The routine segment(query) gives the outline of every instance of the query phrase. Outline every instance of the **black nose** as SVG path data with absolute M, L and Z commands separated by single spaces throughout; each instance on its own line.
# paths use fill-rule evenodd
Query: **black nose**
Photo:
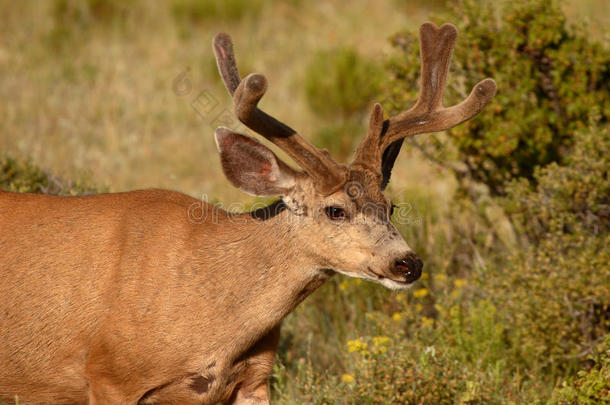
M 405 278 L 405 282 L 411 283 L 417 280 L 421 277 L 423 264 L 422 260 L 414 253 L 411 252 L 403 258 L 395 262 L 396 271 L 400 274 Z

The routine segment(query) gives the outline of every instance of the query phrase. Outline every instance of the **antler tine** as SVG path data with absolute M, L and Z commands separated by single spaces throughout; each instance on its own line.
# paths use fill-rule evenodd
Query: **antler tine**
M 420 29 L 421 86 L 419 99 L 414 107 L 400 114 L 389 119 L 389 124 L 385 135 L 381 140 L 380 149 L 382 153 L 390 145 L 399 139 L 421 133 L 443 131 L 459 124 L 475 116 L 491 101 L 496 91 L 496 85 L 493 79 L 488 78 L 475 85 L 469 96 L 462 103 L 446 109 L 442 105 L 442 99 L 445 88 L 451 57 L 458 33 L 456 28 L 450 24 L 445 24 L 439 28 L 434 24 L 429 22 L 422 25 Z
M 380 151 L 378 146 L 379 142 L 379 137 L 383 130 L 384 123 L 383 114 L 383 109 L 380 104 L 376 103 L 370 118 L 368 130 L 366 135 L 360 143 L 356 151 L 354 160 L 351 166 L 362 166 L 367 167 L 378 173 L 381 173 L 380 160 Z
M 216 57 L 217 67 L 225 85 L 229 93 L 233 96 L 241 80 L 235 61 L 231 37 L 225 33 L 219 33 L 214 37 L 213 46 Z
M 267 79 L 261 74 L 250 74 L 244 80 L 240 79 L 233 52 L 232 42 L 230 36 L 220 32 L 214 37 L 213 45 L 220 74 L 228 91 L 233 97 L 234 111 L 239 120 L 251 129 L 275 144 L 283 150 L 312 177 L 315 179 L 317 187 L 324 193 L 329 194 L 339 188 L 345 183 L 346 171 L 345 167 L 335 162 L 330 156 L 327 151 L 318 149 L 301 136 L 293 129 L 258 108 L 258 103 L 267 90 Z
M 410 109 L 384 121 L 382 107 L 377 104 L 372 112 L 368 132 L 358 148 L 352 166 L 364 166 L 382 175 L 382 189 L 387 184 L 392 166 L 405 137 L 427 132 L 434 132 L 448 129 L 475 116 L 491 101 L 496 91 L 496 83 L 491 79 L 485 79 L 477 84 L 466 99 L 459 104 L 448 108 L 443 107 L 442 103 L 451 57 L 458 35 L 457 29 L 452 24 L 445 24 L 439 28 L 434 24 L 429 22 L 420 26 L 421 91 L 416 104 Z
M 458 35 L 457 30 L 453 25 L 447 24 L 443 25 L 440 29 L 431 23 L 425 23 L 420 28 L 421 85 L 420 94 L 415 108 L 421 108 L 425 111 L 431 111 L 442 106 L 442 98 L 446 85 L 447 75 L 449 68 L 452 55 Z

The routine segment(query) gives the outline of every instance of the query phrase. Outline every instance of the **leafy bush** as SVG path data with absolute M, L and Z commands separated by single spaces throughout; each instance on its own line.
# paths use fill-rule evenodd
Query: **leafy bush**
M 78 181 L 74 182 L 63 180 L 55 176 L 51 175 L 29 162 L 21 162 L 6 156 L 0 156 L 0 189 L 16 192 L 27 193 L 38 193 L 62 195 L 74 195 L 91 194 L 96 192 L 95 188 L 85 180 Z
M 586 368 L 578 372 L 577 377 L 568 382 L 566 380 L 555 393 L 550 403 L 552 405 L 591 405 L 606 404 L 610 403 L 610 336 L 606 338 L 587 359 Z
M 322 128 L 314 135 L 313 142 L 317 145 L 328 149 L 339 159 L 345 159 L 351 155 L 362 135 L 362 120 L 367 107 L 371 101 L 380 91 L 380 69 L 377 64 L 361 56 L 351 48 L 339 48 L 331 50 L 322 51 L 315 54 L 307 69 L 304 82 L 306 99 L 311 109 L 324 119 L 328 120 L 330 124 Z
M 610 184 L 608 180 L 608 172 L 610 165 L 610 159 L 607 153 L 610 147 L 610 133 L 608 127 L 600 128 L 596 123 L 590 127 L 576 132 L 574 138 L 575 145 L 565 154 L 564 165 L 553 163 L 537 170 L 534 174 L 537 184 L 534 192 L 527 182 L 521 180 L 512 182 L 508 188 L 510 196 L 501 200 L 507 211 L 511 214 L 518 229 L 532 241 L 541 240 L 546 234 L 557 232 L 569 235 L 582 233 L 592 238 L 605 233 L 610 229 L 609 217 L 610 213 Z
M 343 117 L 351 117 L 363 111 L 372 99 L 379 91 L 379 83 L 380 71 L 376 64 L 361 56 L 351 48 L 340 48 L 316 53 L 306 71 L 305 84 L 306 98 L 311 108 L 322 117 L 335 118 L 339 114 Z
M 406 14 L 415 9 L 441 9 L 446 7 L 449 2 L 448 0 L 394 0 L 393 2 L 398 10 L 403 10 Z
M 346 119 L 344 120 L 338 119 L 337 122 L 331 123 L 323 127 L 314 133 L 312 141 L 318 147 L 325 148 L 332 152 L 333 156 L 340 161 L 345 161 L 351 156 L 362 136 L 362 124 L 354 119 Z
M 49 45 L 58 51 L 74 52 L 77 45 L 82 45 L 89 38 L 92 28 L 96 26 L 105 28 L 124 27 L 129 15 L 137 15 L 139 0 L 88 0 L 84 1 L 74 0 L 55 0 L 52 4 L 51 16 L 53 24 L 44 38 Z
M 129 9 L 133 7 L 137 0 L 129 0 L 125 1 L 117 0 L 88 0 L 84 1 L 64 0 L 55 0 L 52 13 L 55 22 L 60 25 L 70 25 L 72 24 L 87 25 L 97 22 L 104 23 L 109 23 L 124 19 Z
M 448 21 L 457 25 L 461 33 L 455 50 L 445 104 L 452 105 L 464 99 L 474 84 L 485 77 L 493 77 L 498 84 L 498 93 L 490 106 L 474 120 L 450 130 L 450 138 L 457 148 L 457 158 L 466 169 L 466 173 L 475 180 L 487 184 L 495 195 L 504 195 L 506 182 L 517 177 L 533 181 L 536 167 L 554 162 L 561 163 L 572 144 L 577 130 L 588 127 L 590 113 L 596 110 L 602 125 L 607 125 L 610 114 L 610 52 L 608 47 L 591 39 L 581 27 L 569 26 L 557 0 L 532 0 L 508 2 L 499 15 L 496 11 L 498 2 L 466 0 L 463 5 L 435 19 L 438 25 Z M 390 60 L 391 82 L 387 89 L 389 111 L 396 113 L 415 102 L 418 93 L 419 63 L 419 41 L 415 32 L 404 32 L 394 36 L 392 42 L 398 53 Z M 427 140 L 436 155 L 447 149 L 438 139 Z
M 589 353 L 592 344 L 610 331 L 610 286 L 609 275 L 610 251 L 606 248 L 610 242 L 610 186 L 608 179 L 610 160 L 607 152 L 610 148 L 610 132 L 606 129 L 593 128 L 577 131 L 573 148 L 564 157 L 565 165 L 550 164 L 534 173 L 537 186 L 531 186 L 524 180 L 512 182 L 508 188 L 508 196 L 503 202 L 515 225 L 533 243 L 522 252 L 512 257 L 506 267 L 488 275 L 487 281 L 492 295 L 505 312 L 507 324 L 511 325 L 511 334 L 515 356 L 531 366 L 542 357 L 546 367 L 563 367 L 583 353 Z
M 237 21 L 247 17 L 255 17 L 259 15 L 264 5 L 264 1 L 260 0 L 173 0 L 172 5 L 172 13 L 177 20 L 198 23 L 204 21 L 213 21 L 217 20 L 228 21 Z

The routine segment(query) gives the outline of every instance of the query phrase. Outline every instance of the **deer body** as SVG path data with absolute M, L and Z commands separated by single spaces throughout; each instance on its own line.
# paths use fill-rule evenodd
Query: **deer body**
M 476 115 L 493 98 L 496 83 L 489 79 L 479 82 L 465 101 L 448 109 L 442 106 L 442 96 L 457 31 L 451 24 L 439 28 L 428 22 L 421 27 L 422 89 L 417 104 L 409 110 L 385 120 L 380 104 L 375 105 L 367 133 L 349 166 L 335 162 L 326 151 L 317 149 L 292 129 L 264 112 L 256 106 L 268 87 L 265 77 L 256 73 L 241 79 L 236 67 L 230 37 L 219 33 L 213 42 L 220 74 L 232 98 L 236 115 L 244 124 L 281 148 L 304 170 L 299 172 L 281 161 L 272 151 L 257 140 L 221 127 L 216 130 L 215 136 L 225 177 L 235 186 L 248 193 L 263 196 L 282 196 L 280 201 L 256 212 L 234 215 L 177 192 L 154 190 L 81 197 L 62 197 L 0 192 L 0 399 L 9 401 L 18 395 L 21 404 L 159 405 L 174 404 L 199 404 L 268 405 L 267 380 L 271 372 L 282 319 L 335 272 L 376 282 L 393 289 L 406 288 L 420 277 L 423 263 L 404 241 L 391 221 L 393 204 L 383 193 L 404 138 L 418 133 L 445 130 Z
M 149 391 L 149 404 L 159 395 L 162 403 L 169 403 L 155 388 L 185 383 L 180 403 L 215 403 L 230 396 L 234 388 L 242 379 L 248 350 L 263 337 L 279 326 L 280 321 L 311 291 L 327 278 L 327 273 L 314 271 L 314 263 L 295 251 L 295 234 L 290 223 L 279 224 L 282 214 L 266 221 L 253 218 L 248 214 L 230 217 L 223 211 L 209 205 L 199 205 L 210 216 L 208 221 L 197 223 L 188 216 L 189 208 L 201 203 L 182 194 L 157 189 L 119 194 L 67 198 L 0 192 L 0 210 L 12 215 L 0 217 L 2 255 L 0 279 L 0 294 L 9 306 L 0 315 L 3 331 L 0 359 L 10 358 L 14 365 L 0 368 L 0 394 L 20 395 L 23 404 L 40 395 L 36 403 L 87 403 L 87 385 L 99 381 L 99 393 L 115 395 L 116 403 L 135 403 Z M 57 372 L 41 375 L 40 368 Z M 276 349 L 271 345 L 271 360 Z M 260 382 L 266 384 L 266 374 Z

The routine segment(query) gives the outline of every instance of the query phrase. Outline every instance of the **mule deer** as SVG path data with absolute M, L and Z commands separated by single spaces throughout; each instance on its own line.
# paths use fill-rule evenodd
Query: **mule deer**
M 174 191 L 152 190 L 78 197 L 64 197 L 0 192 L 0 338 L 0 398 L 11 401 L 17 395 L 21 404 L 268 404 L 267 379 L 270 374 L 282 319 L 335 272 L 370 280 L 393 289 L 404 288 L 421 277 L 422 262 L 408 246 L 390 220 L 392 203 L 383 194 L 404 137 L 448 129 L 476 115 L 494 97 L 495 83 L 489 78 L 479 83 L 461 104 L 445 109 L 441 103 L 457 31 L 452 25 L 436 26 L 428 22 L 421 27 L 421 92 L 415 107 L 386 120 L 379 104 L 374 105 L 368 131 L 349 166 L 335 162 L 325 150 L 319 150 L 289 127 L 256 107 L 268 87 L 264 75 L 252 74 L 241 80 L 236 68 L 230 36 L 218 33 L 213 43 L 220 73 L 233 100 L 235 113 L 244 124 L 282 149 L 304 170 L 299 172 L 279 160 L 271 150 L 253 138 L 219 127 L 215 135 L 224 174 L 233 185 L 250 194 L 283 197 L 278 202 L 255 212 L 233 215 Z

